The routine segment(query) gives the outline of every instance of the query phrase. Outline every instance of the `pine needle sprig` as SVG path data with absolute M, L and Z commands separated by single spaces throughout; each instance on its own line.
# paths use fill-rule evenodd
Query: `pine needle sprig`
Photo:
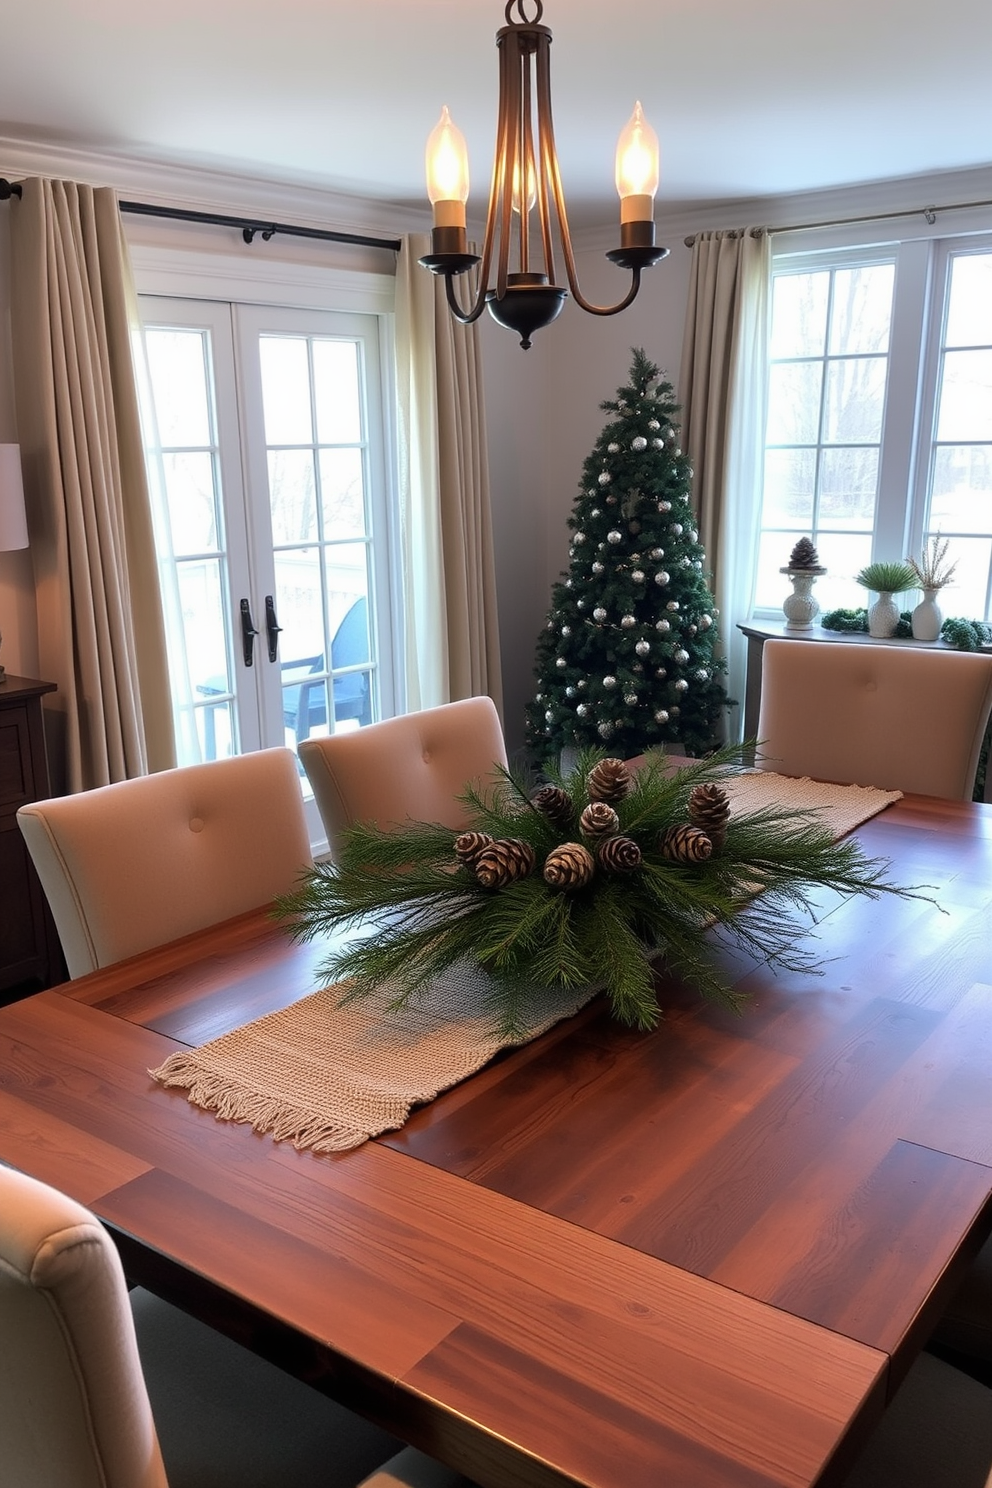
M 318 973 L 328 981 L 344 981 L 344 999 L 386 990 L 395 1009 L 461 964 L 473 964 L 489 978 L 488 1004 L 500 1033 L 511 1038 L 525 1028 L 529 989 L 579 990 L 601 986 L 617 1019 L 641 1029 L 653 1028 L 659 1017 L 654 971 L 660 965 L 706 996 L 738 1008 L 741 1000 L 723 981 L 716 964 L 721 945 L 733 945 L 747 957 L 786 969 L 813 971 L 818 961 L 806 933 L 815 889 L 849 895 L 923 897 L 923 890 L 894 885 L 884 862 L 869 860 L 851 838 L 837 841 L 815 815 L 769 808 L 730 816 L 721 848 L 698 860 L 665 850 L 670 829 L 687 824 L 693 788 L 727 780 L 742 768 L 747 745 L 720 748 L 705 759 L 680 761 L 674 772 L 660 750 L 648 755 L 614 800 L 619 836 L 629 839 L 639 857 L 632 870 L 600 863 L 597 839 L 583 836 L 581 816 L 590 802 L 589 775 L 606 756 L 601 749 L 584 750 L 568 772 L 549 762 L 538 781 L 515 769 L 497 768 L 490 783 L 468 787 L 461 797 L 471 829 L 486 834 L 508 857 L 532 854 L 530 871 L 484 880 L 455 853 L 456 831 L 436 823 L 405 822 L 389 830 L 358 824 L 349 830 L 338 862 L 317 864 L 274 910 L 297 940 L 331 939 Z M 541 779 L 566 793 L 572 817 L 563 824 L 533 803 Z M 543 877 L 546 861 L 561 854 L 587 868 L 567 882 Z

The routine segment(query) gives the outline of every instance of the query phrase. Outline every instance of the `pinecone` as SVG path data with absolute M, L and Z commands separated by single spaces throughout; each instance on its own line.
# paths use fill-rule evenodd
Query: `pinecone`
M 492 844 L 494 839 L 489 834 L 477 831 L 466 831 L 457 837 L 454 844 L 454 851 L 460 862 L 469 868 L 473 868 L 480 853 Z
M 704 783 L 694 787 L 690 794 L 688 805 L 688 812 L 690 823 L 705 833 L 709 838 L 714 851 L 719 851 L 725 844 L 727 824 L 730 814 L 730 803 L 727 791 L 718 783 Z
M 803 537 L 795 545 L 791 553 L 788 565 L 789 569 L 807 570 L 820 567 L 818 552 L 810 538 Z
M 615 835 L 601 840 L 597 848 L 597 861 L 608 872 L 617 873 L 634 871 L 641 866 L 642 858 L 641 850 L 637 843 L 627 836 Z
M 500 839 L 492 842 L 479 853 L 475 860 L 474 866 L 477 879 L 486 888 L 499 889 L 520 878 L 527 876 L 535 866 L 535 854 L 530 845 L 518 839 Z
M 574 813 L 571 798 L 566 790 L 557 785 L 547 785 L 537 791 L 532 798 L 532 805 L 554 825 L 561 828 L 566 828 L 571 825 Z
M 707 834 L 693 825 L 677 825 L 669 828 L 660 835 L 659 846 L 663 856 L 670 861 L 689 863 L 702 862 L 709 858 L 712 852 L 712 844 Z
M 552 850 L 545 861 L 543 877 L 551 887 L 566 890 L 582 889 L 592 878 L 595 870 L 595 860 L 587 848 L 579 843 L 567 842 Z
M 619 818 L 612 806 L 600 801 L 593 801 L 582 811 L 579 824 L 584 835 L 591 838 L 601 838 L 616 834 L 619 827 Z
M 590 801 L 598 801 L 614 804 L 623 799 L 629 792 L 632 781 L 624 761 L 614 758 L 606 758 L 597 763 L 589 772 L 586 783 Z

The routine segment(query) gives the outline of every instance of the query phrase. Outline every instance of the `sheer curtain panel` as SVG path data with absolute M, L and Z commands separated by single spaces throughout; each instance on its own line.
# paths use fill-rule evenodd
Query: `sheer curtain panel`
M 46 679 L 57 683 L 52 749 L 57 786 L 73 792 L 168 767 L 175 761 L 163 623 L 131 351 L 128 311 L 129 265 L 114 191 L 67 182 L 25 179 L 22 198 L 11 202 L 14 383 L 36 587 L 40 665 Z
M 486 433 L 478 327 L 457 324 L 447 308 L 442 280 L 423 270 L 417 259 L 431 250 L 428 235 L 405 237 L 397 267 L 396 318 L 397 382 L 400 434 L 399 465 L 405 599 L 407 706 L 414 711 L 475 695 L 489 694 L 501 710 L 501 680 Z
M 743 704 L 747 646 L 736 625 L 748 617 L 752 607 L 760 528 L 771 259 L 769 235 L 761 229 L 698 233 L 693 242 L 689 292 L 679 387 L 682 410 L 682 441 L 694 469 L 693 496 L 720 617 L 721 644 L 728 663 L 727 693 Z M 730 715 L 730 735 L 739 737 L 743 706 Z

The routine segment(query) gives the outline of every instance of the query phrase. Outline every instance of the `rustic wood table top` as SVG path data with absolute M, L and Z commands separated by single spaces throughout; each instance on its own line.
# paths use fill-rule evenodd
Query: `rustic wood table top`
M 809 928 L 822 952 L 821 975 L 775 974 L 755 962 L 723 962 L 748 1004 L 740 1017 L 659 980 L 664 1022 L 649 1036 L 615 1025 L 599 1001 L 417 1111 L 403 1129 L 346 1154 L 318 1157 L 213 1118 L 147 1077 L 173 1049 L 202 1042 L 311 992 L 321 947 L 293 945 L 262 910 L 0 1010 L 0 1158 L 73 1194 L 112 1227 L 131 1275 L 475 1479 L 484 1488 L 648 1488 L 795 1488 L 839 1482 L 992 1223 L 992 808 L 908 797 L 858 830 L 866 851 L 888 859 L 902 884 L 928 884 L 936 901 L 821 897 Z

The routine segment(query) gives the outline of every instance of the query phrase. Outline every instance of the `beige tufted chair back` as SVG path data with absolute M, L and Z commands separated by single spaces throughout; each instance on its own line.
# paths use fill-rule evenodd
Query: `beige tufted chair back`
M 168 1488 L 139 1358 L 125 1283 L 116 1249 L 95 1217 L 72 1200 L 33 1179 L 0 1166 L 0 1455 L 0 1481 L 8 1484 L 82 1488 Z
M 262 905 L 290 889 L 312 860 L 296 761 L 290 749 L 278 748 L 146 776 L 69 796 L 33 803 L 18 810 L 18 821 L 50 905 L 71 977 L 76 977 Z
M 465 824 L 464 808 L 456 798 L 469 782 L 485 785 L 492 779 L 495 765 L 507 765 L 503 735 L 496 707 L 489 697 L 480 696 L 393 718 L 352 732 L 301 742 L 299 750 L 327 833 L 332 856 L 339 854 L 344 829 L 354 822 L 372 823 L 385 829 L 412 819 L 439 823 L 457 829 Z
M 789 776 L 894 789 L 949 799 L 971 799 L 982 740 L 992 707 L 992 655 L 964 653 L 942 648 L 777 639 L 766 640 L 762 654 L 762 679 L 758 735 L 762 767 Z

